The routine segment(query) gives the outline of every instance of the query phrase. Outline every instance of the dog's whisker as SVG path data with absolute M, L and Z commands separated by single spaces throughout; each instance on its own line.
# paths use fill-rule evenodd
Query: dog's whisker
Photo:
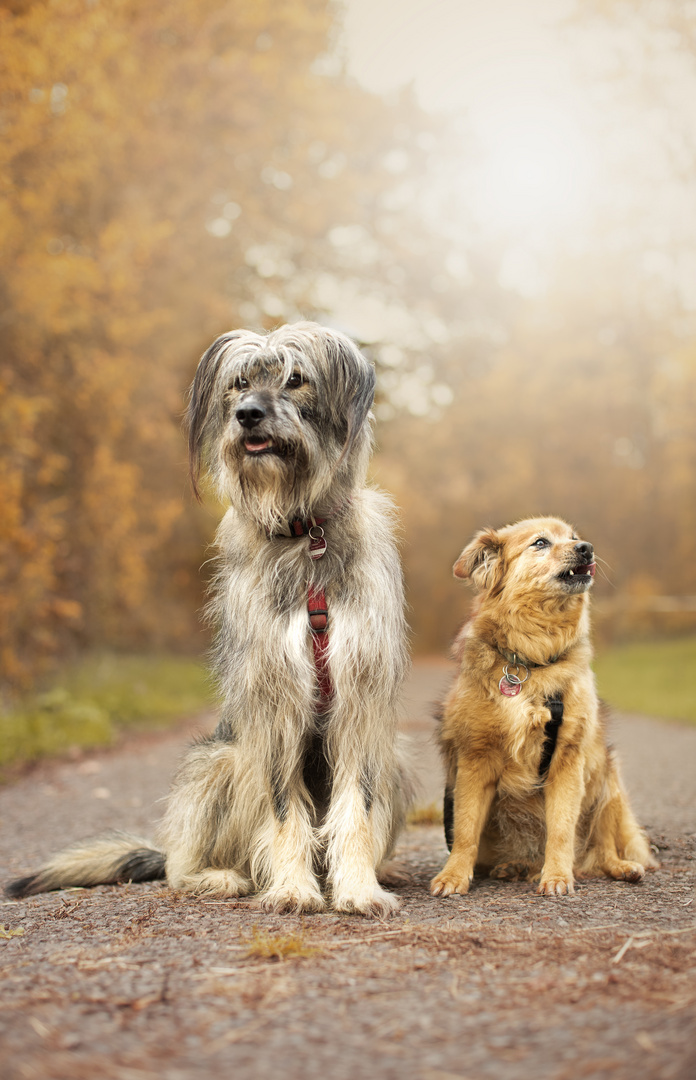
M 595 555 L 595 560 L 602 577 L 614 588 L 616 587 L 614 583 L 606 572 L 605 567 L 609 570 L 613 572 L 613 567 L 604 559 Z

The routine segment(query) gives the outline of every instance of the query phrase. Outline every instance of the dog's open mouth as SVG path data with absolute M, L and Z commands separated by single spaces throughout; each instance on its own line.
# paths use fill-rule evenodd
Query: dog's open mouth
M 595 575 L 596 567 L 596 562 L 581 564 L 565 570 L 558 575 L 559 580 L 565 585 L 572 589 L 588 586 Z
M 257 436 L 250 436 L 245 440 L 244 445 L 246 453 L 251 456 L 260 456 L 266 454 L 281 454 L 282 452 L 280 448 L 271 437 L 259 435 Z

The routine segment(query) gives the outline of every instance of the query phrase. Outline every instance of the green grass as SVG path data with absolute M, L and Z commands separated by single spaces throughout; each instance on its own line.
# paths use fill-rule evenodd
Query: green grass
M 75 747 L 84 748 L 109 745 L 125 730 L 159 729 L 182 717 L 193 715 L 212 705 L 213 696 L 207 671 L 203 663 L 182 657 L 156 656 L 127 657 L 107 654 L 88 658 L 63 671 L 44 691 L 26 698 L 12 709 L 0 713 L 0 767 L 63 753 Z M 632 644 L 600 650 L 595 663 L 600 695 L 618 709 L 696 722 L 696 636 L 674 640 Z M 419 820 L 434 818 L 440 808 L 422 808 Z
M 418 804 L 412 807 L 407 816 L 407 824 L 417 826 L 441 825 L 443 822 L 443 807 L 435 803 L 431 803 L 426 805 Z
M 43 692 L 28 696 L 9 710 L 0 713 L 0 766 L 63 753 L 75 747 L 92 747 L 110 744 L 123 729 L 146 729 L 161 728 L 179 718 L 194 714 L 211 705 L 213 696 L 207 670 L 201 662 L 182 657 L 156 656 L 120 656 L 108 654 L 86 659 L 66 669 Z
M 661 717 L 686 720 L 696 723 L 696 636 L 673 640 L 635 643 L 606 649 L 599 652 L 594 664 L 600 696 L 616 708 Z

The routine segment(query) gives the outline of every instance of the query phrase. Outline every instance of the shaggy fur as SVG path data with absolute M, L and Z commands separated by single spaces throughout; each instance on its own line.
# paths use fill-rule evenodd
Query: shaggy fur
M 162 876 L 176 889 L 207 896 L 230 897 L 258 893 L 266 910 L 319 911 L 329 901 L 334 909 L 381 916 L 396 910 L 398 900 L 379 885 L 375 872 L 390 854 L 410 797 L 396 734 L 397 700 L 407 663 L 401 574 L 393 534 L 393 510 L 386 496 L 365 485 L 371 446 L 369 415 L 374 393 L 375 371 L 348 338 L 310 323 L 282 327 L 267 336 L 241 330 L 221 336 L 202 357 L 194 382 L 189 409 L 190 457 L 194 488 L 203 465 L 230 506 L 217 532 L 219 556 L 210 615 L 217 627 L 216 669 L 223 697 L 222 716 L 215 733 L 189 750 L 173 783 L 158 847 L 119 835 L 66 851 L 33 876 L 11 884 L 9 894 L 15 896 L 74 885 Z M 328 703 L 320 698 L 307 608 L 309 584 L 325 590 L 329 612 L 328 662 L 334 692 Z M 310 559 L 308 535 L 292 536 L 288 521 L 322 519 L 328 549 L 320 559 Z
M 589 595 L 595 567 L 592 545 L 578 539 L 569 525 L 558 519 L 541 517 L 497 530 L 483 530 L 466 547 L 454 567 L 455 576 L 472 581 L 479 593 L 476 610 L 455 641 L 455 654 L 462 664 L 460 673 L 444 705 L 439 739 L 446 767 L 446 818 L 453 816 L 451 854 L 443 870 L 431 882 L 433 894 L 467 893 L 476 868 L 500 878 L 524 877 L 539 880 L 538 893 L 558 896 L 574 892 L 574 874 L 603 874 L 635 882 L 657 865 L 630 809 L 614 753 L 606 743 L 604 710 L 598 701 L 590 664 Z M 548 770 L 547 724 L 561 699 L 564 715 Z M 517 696 L 505 696 L 499 688 L 505 665 L 522 683 Z

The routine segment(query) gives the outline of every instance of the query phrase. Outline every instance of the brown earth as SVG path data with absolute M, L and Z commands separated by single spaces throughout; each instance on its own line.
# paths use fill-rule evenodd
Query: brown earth
M 159 884 L 130 885 L 55 893 L 2 905 L 0 1041 L 2 1080 L 156 1080 L 218 1076 L 352 1079 L 361 1076 L 424 1080 L 632 1078 L 691 1080 L 696 1076 L 696 921 L 694 914 L 696 835 L 692 811 L 696 789 L 696 729 L 637 716 L 620 716 L 613 732 L 636 811 L 660 850 L 661 868 L 638 885 L 597 880 L 580 883 L 573 898 L 537 898 L 532 885 L 480 880 L 467 897 L 432 899 L 426 886 L 446 855 L 440 826 L 410 827 L 397 853 L 413 882 L 398 889 L 403 909 L 388 924 L 329 913 L 302 917 L 264 915 L 249 901 L 202 901 L 180 896 Z M 109 827 L 150 832 L 191 724 L 171 733 L 130 739 L 115 749 L 38 766 L 0 791 L 0 864 L 4 879 L 29 870 L 59 846 Z M 431 738 L 431 706 L 451 677 L 447 664 L 417 664 L 407 692 L 404 727 L 415 739 L 423 803 L 441 800 L 441 775 Z M 280 959 L 261 955 L 266 947 L 310 954 Z

